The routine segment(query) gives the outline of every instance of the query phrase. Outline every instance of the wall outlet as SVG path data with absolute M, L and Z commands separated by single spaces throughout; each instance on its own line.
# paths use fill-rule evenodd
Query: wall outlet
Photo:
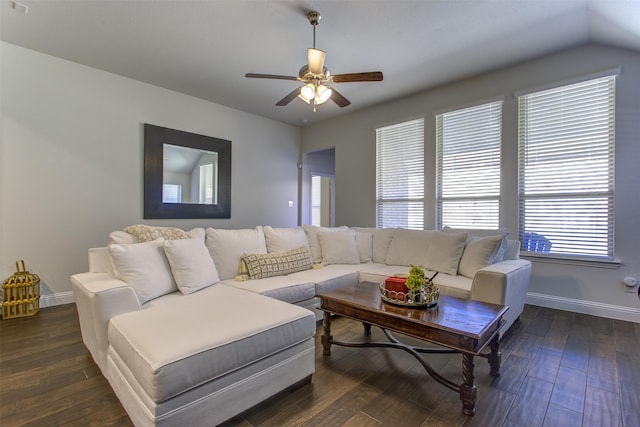
M 625 292 L 634 293 L 636 292 L 636 288 L 638 284 L 638 279 L 632 276 L 628 276 L 623 279 L 624 287 Z

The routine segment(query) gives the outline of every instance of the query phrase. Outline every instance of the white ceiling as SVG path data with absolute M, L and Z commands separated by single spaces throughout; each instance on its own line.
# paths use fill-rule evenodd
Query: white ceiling
M 640 51 L 640 0 L 353 0 L 257 1 L 235 0 L 18 0 L 29 8 L 27 14 L 16 11 L 13 0 L 1 0 L 0 38 L 7 42 L 276 120 L 302 126 L 402 96 L 550 53 L 592 42 L 613 45 Z M 296 99 L 284 108 L 274 104 L 298 85 L 294 81 L 245 79 L 246 72 L 293 75 L 306 63 L 306 48 L 311 47 L 313 30 L 304 14 L 310 10 L 317 10 L 323 15 L 317 30 L 317 48 L 327 51 L 326 65 L 333 74 L 367 71 L 383 71 L 385 81 L 377 83 L 341 83 L 334 86 L 353 103 L 342 109 L 329 102 L 313 113 L 308 105 Z

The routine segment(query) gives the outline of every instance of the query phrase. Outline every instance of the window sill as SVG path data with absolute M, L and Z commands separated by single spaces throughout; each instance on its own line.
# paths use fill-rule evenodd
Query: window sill
M 564 257 L 531 253 L 521 253 L 521 258 L 534 262 L 558 264 L 582 266 L 597 268 L 616 269 L 620 267 L 621 261 L 616 259 L 612 260 L 606 260 L 590 258 L 578 258 Z

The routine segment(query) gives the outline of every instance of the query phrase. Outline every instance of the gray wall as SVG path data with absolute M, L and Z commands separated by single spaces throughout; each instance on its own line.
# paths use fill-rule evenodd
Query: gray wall
M 253 227 L 262 224 L 284 227 L 297 225 L 298 163 L 300 138 L 300 128 L 239 111 L 2 42 L 1 47 L 1 118 L 0 255 L 1 277 L 6 278 L 15 272 L 15 260 L 24 259 L 28 269 L 40 275 L 46 293 L 58 295 L 65 303 L 70 297 L 70 274 L 87 271 L 87 248 L 106 245 L 108 233 L 131 224 L 171 225 L 189 229 L 195 226 L 229 228 Z M 232 141 L 232 199 L 231 220 L 143 220 L 143 122 L 225 139 Z M 42 299 L 44 303 L 57 303 L 56 297 Z M 288 200 L 294 201 L 294 208 L 288 207 Z
M 623 263 L 619 269 L 607 269 L 597 267 L 534 262 L 533 275 L 530 287 L 529 302 L 542 305 L 632 320 L 640 323 L 640 302 L 635 294 L 624 292 L 623 278 L 630 275 L 640 277 L 640 192 L 640 55 L 635 52 L 595 45 L 591 45 L 562 52 L 533 61 L 454 83 L 302 128 L 302 152 L 336 146 L 336 223 L 354 226 L 375 226 L 375 127 L 421 116 L 425 116 L 425 228 L 434 228 L 435 148 L 435 127 L 434 112 L 504 96 L 503 113 L 503 225 L 516 233 L 518 228 L 517 173 L 517 102 L 512 93 L 590 74 L 620 66 L 624 70 L 617 80 L 616 101 L 616 217 L 615 227 L 616 257 Z

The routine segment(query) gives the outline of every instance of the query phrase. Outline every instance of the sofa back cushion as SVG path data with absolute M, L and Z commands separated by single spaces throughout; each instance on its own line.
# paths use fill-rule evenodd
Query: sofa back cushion
M 213 261 L 203 241 L 198 239 L 181 239 L 179 240 L 165 240 L 164 245 L 165 253 L 170 265 L 173 276 L 179 290 L 184 294 L 189 294 L 212 285 L 219 282 L 219 276 Z
M 479 237 L 472 238 L 467 244 L 461 258 L 458 270 L 460 274 L 472 279 L 477 271 L 493 263 L 500 249 L 502 242 L 502 236 L 496 234 L 495 236 Z
M 388 265 L 399 265 L 406 266 L 413 265 L 426 267 L 427 263 L 427 252 L 432 235 L 436 231 L 417 230 L 401 229 L 397 229 L 394 234 L 389 246 L 385 262 Z
M 206 245 L 213 260 L 221 280 L 233 279 L 239 274 L 241 257 L 245 253 L 267 253 L 266 243 L 262 227 L 259 226 L 254 229 L 231 230 L 208 228 L 206 230 Z
M 338 227 L 321 227 L 310 225 L 303 225 L 302 227 L 306 234 L 308 242 L 309 247 L 313 258 L 313 263 L 318 263 L 322 262 L 322 252 L 318 235 L 319 232 L 333 232 L 343 230 L 347 230 L 348 228 L 344 226 Z
M 355 237 L 356 241 L 356 246 L 359 257 L 361 263 L 367 263 L 372 261 L 373 257 L 373 233 L 356 231 Z
M 352 230 L 342 230 L 331 232 L 320 232 L 318 235 L 322 253 L 322 259 L 324 264 L 360 264 L 360 257 L 356 245 L 356 232 Z
M 438 231 L 429 234 L 429 240 L 426 255 L 426 263 L 424 267 L 429 270 L 435 271 L 452 275 L 457 275 L 459 263 L 465 249 L 467 238 L 467 233 L 445 233 Z
M 268 253 L 275 252 L 283 252 L 303 246 L 309 250 L 309 243 L 305 232 L 302 227 L 288 228 L 274 228 L 270 226 L 264 226 L 263 229 Z
M 357 232 L 372 233 L 372 261 L 375 263 L 380 263 L 384 264 L 386 260 L 391 242 L 397 229 L 395 228 L 380 228 L 358 227 L 353 227 L 351 228 Z
M 171 272 L 170 266 L 164 252 L 164 239 L 159 239 L 149 242 L 126 244 L 113 244 L 108 247 L 111 255 L 117 277 L 129 284 L 136 290 L 140 304 L 169 293 L 175 292 L 177 288 Z

